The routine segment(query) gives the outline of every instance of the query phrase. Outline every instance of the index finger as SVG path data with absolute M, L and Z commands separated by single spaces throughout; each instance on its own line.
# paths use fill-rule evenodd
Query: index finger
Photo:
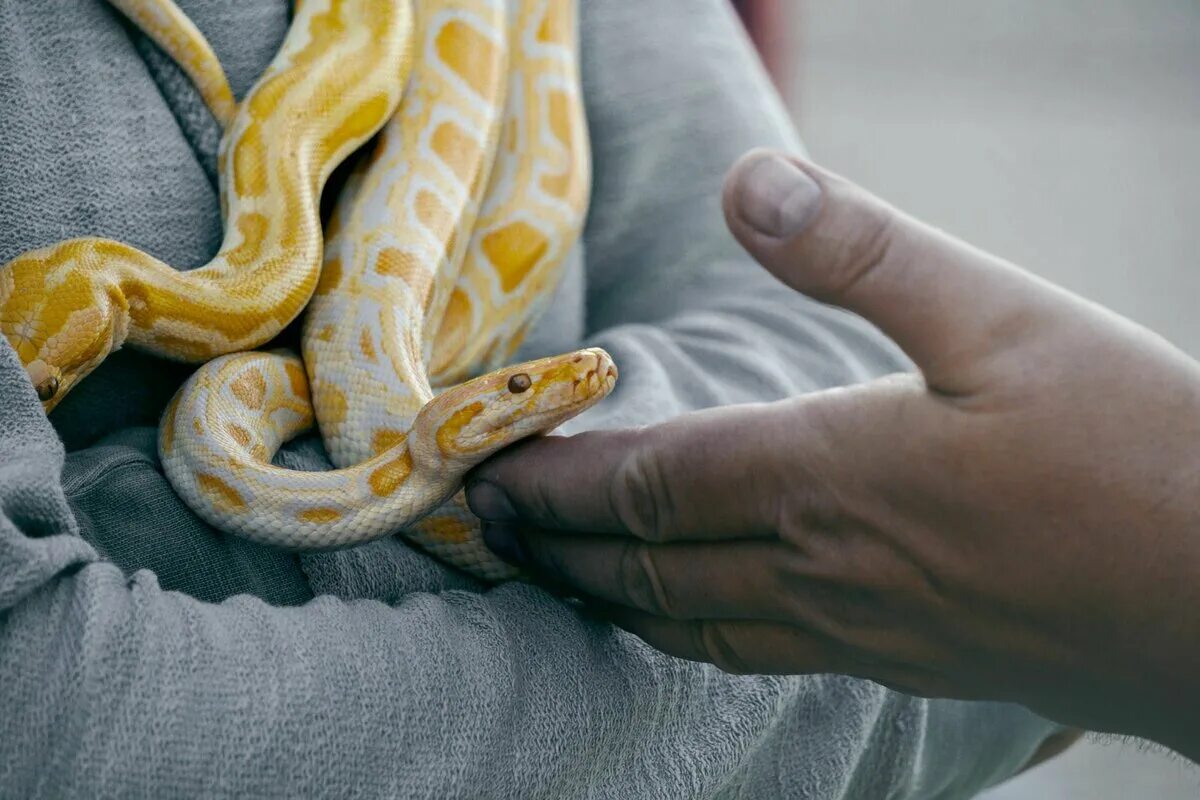
M 536 439 L 507 449 L 478 466 L 467 479 L 467 498 L 472 511 L 488 522 L 518 522 L 541 528 L 592 533 L 632 535 L 647 541 L 767 537 L 775 535 L 780 500 L 790 488 L 803 481 L 807 455 L 820 449 L 806 447 L 804 414 L 797 414 L 794 402 L 727 407 L 695 412 L 652 427 Z

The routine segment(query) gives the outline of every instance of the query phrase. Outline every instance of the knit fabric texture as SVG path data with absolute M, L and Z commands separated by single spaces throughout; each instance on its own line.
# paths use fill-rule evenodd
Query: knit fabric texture
M 153 447 L 158 415 L 189 369 L 122 350 L 79 386 L 47 421 L 15 354 L 0 344 L 0 797 L 963 798 L 1019 769 L 1054 726 L 1016 706 L 914 699 L 861 680 L 835 676 L 741 677 L 666 656 L 532 585 L 484 586 L 391 538 L 351 550 L 300 558 L 219 534 L 189 513 L 163 479 Z M 595 177 L 589 224 L 555 304 L 524 351 L 530 356 L 587 344 L 607 347 L 622 371 L 614 396 L 566 427 L 566 432 L 650 423 L 701 407 L 782 398 L 910 368 L 897 349 L 864 321 L 791 293 L 754 264 L 727 234 L 718 206 L 722 174 L 738 155 L 755 145 L 797 150 L 801 145 L 724 0 L 588 0 L 581 4 L 581 53 Z M 220 132 L 186 78 L 102 0 L 0 0 L 0 261 L 72 236 L 103 235 L 138 245 L 184 270 L 207 262 L 222 240 L 214 158 Z M 177 0 L 211 41 L 240 97 L 272 58 L 288 25 L 288 0 Z M 328 467 L 319 442 L 310 435 L 288 446 L 278 463 L 309 470 Z

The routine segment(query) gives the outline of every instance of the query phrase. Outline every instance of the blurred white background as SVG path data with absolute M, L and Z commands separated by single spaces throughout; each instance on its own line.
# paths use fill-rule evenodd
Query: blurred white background
M 783 0 L 794 43 L 785 91 L 813 158 L 873 190 L 907 210 L 1147 325 L 1195 356 L 1200 356 L 1200 4 L 1197 0 L 909 0 Z M 1059 798 L 1097 800 L 1169 800 L 1200 797 L 1200 769 L 1136 744 L 1086 742 L 1055 761 L 987 794 L 988 800 Z

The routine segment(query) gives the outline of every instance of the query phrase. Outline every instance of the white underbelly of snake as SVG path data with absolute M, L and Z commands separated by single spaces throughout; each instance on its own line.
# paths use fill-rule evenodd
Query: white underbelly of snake
M 383 128 L 374 151 L 348 179 L 329 222 L 321 277 L 303 325 L 303 359 L 276 352 L 244 353 L 221 357 L 201 367 L 172 401 L 161 426 L 160 449 L 166 474 L 185 502 L 217 528 L 272 545 L 307 550 L 343 547 L 399 532 L 430 552 L 486 579 L 511 578 L 516 572 L 489 552 L 458 491 L 467 469 L 517 439 L 550 430 L 604 398 L 615 385 L 616 368 L 604 350 L 590 349 L 502 368 L 554 288 L 562 261 L 583 228 L 590 178 L 590 160 L 578 80 L 574 2 L 551 0 L 439 0 L 417 4 L 413 71 L 396 114 Z M 316 422 L 336 470 L 303 473 L 271 465 L 278 447 Z M 457 384 L 462 375 L 485 375 Z

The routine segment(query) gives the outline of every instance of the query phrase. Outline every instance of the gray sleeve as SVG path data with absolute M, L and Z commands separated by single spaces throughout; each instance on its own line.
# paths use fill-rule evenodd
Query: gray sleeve
M 647 423 L 700 407 L 776 399 L 801 392 L 857 382 L 909 366 L 898 349 L 863 320 L 815 302 L 786 289 L 747 256 L 726 229 L 719 205 L 723 174 L 741 154 L 757 145 L 801 151 L 795 131 L 749 46 L 739 23 L 725 0 L 655 0 L 649 3 L 583 3 L 583 51 L 585 86 L 595 163 L 593 199 L 586 235 L 589 342 L 609 349 L 622 372 L 615 395 L 567 430 Z

